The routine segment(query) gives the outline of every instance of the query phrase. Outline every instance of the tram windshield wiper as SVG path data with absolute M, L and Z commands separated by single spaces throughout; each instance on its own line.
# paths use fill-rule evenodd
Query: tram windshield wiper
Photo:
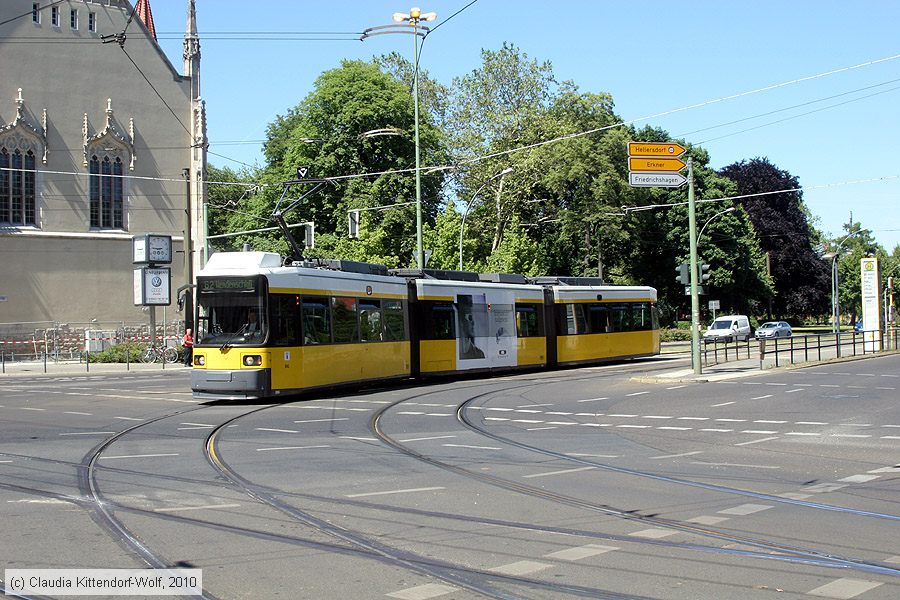
M 235 339 L 236 338 L 243 333 L 248 326 L 248 324 L 244 323 L 239 330 L 229 336 L 229 338 L 224 342 L 220 348 L 220 351 L 223 351 L 231 347 L 232 344 Z

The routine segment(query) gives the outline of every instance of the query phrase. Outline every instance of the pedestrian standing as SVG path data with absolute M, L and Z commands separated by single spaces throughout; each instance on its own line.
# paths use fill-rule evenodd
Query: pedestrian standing
M 192 367 L 192 349 L 193 347 L 192 328 L 186 328 L 182 343 L 184 355 L 184 367 Z

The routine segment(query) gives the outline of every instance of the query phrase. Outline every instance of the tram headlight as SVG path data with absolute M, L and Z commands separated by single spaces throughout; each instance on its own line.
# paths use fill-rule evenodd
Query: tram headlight
M 243 362 L 244 366 L 252 367 L 255 366 L 260 366 L 262 363 L 262 359 L 261 355 L 245 355 L 243 358 Z

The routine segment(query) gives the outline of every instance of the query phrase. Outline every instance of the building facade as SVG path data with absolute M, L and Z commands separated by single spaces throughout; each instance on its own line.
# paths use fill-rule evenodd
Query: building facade
M 202 241 L 207 147 L 204 104 L 200 96 L 200 51 L 193 0 L 188 0 L 183 71 L 179 73 L 157 44 L 149 0 L 139 0 L 136 6 L 124 0 L 2 0 L 0 8 L 0 323 L 146 320 L 146 313 L 134 303 L 131 236 L 149 233 L 173 236 L 172 293 L 190 279 L 200 256 L 185 251 L 185 241 Z

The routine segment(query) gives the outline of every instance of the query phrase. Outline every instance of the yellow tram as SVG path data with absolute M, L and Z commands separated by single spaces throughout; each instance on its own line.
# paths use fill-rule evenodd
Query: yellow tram
M 259 252 L 215 253 L 198 276 L 196 328 L 191 385 L 195 397 L 213 399 L 255 399 L 366 381 L 524 369 L 545 368 L 659 354 L 659 335 L 654 288 L 599 285 L 599 280 L 582 278 L 540 278 L 532 281 L 517 275 L 480 274 L 452 271 L 387 270 L 384 266 L 344 261 L 308 260 L 285 265 L 277 254 Z

